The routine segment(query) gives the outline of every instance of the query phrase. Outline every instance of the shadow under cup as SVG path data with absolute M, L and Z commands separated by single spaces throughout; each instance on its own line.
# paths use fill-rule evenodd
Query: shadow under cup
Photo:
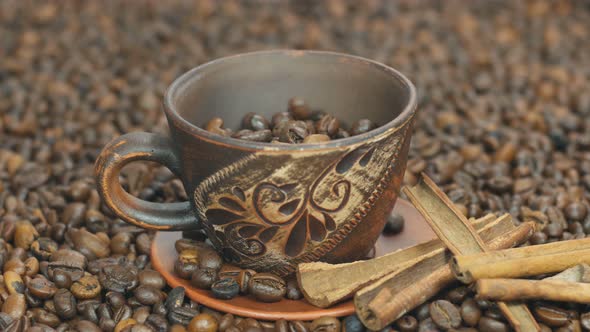
M 406 163 L 416 102 L 416 94 L 412 83 L 400 73 L 384 65 L 362 58 L 337 53 L 310 51 L 264 51 L 234 56 L 213 61 L 191 70 L 172 83 L 165 96 L 164 107 L 170 130 L 170 137 L 146 133 L 130 133 L 115 139 L 105 147 L 96 164 L 98 190 L 107 205 L 122 219 L 142 227 L 163 230 L 181 230 L 202 227 L 215 247 L 221 252 L 226 260 L 240 267 L 286 275 L 293 273 L 299 263 L 320 260 L 335 263 L 361 259 L 371 250 L 398 195 Z M 275 112 L 285 111 L 288 100 L 294 96 L 303 97 L 312 107 L 334 115 L 348 128 L 356 120 L 367 118 L 382 125 L 364 134 L 317 144 L 277 144 L 246 141 L 213 134 L 199 127 L 214 117 L 222 117 L 226 127 L 237 129 L 243 116 L 250 111 L 270 118 Z M 124 192 L 118 181 L 118 174 L 123 165 L 136 160 L 156 161 L 168 167 L 181 178 L 190 202 L 154 203 L 143 201 Z

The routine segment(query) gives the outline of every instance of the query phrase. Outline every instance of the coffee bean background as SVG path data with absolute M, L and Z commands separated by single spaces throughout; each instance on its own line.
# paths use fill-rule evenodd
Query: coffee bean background
M 320 49 L 352 53 L 381 61 L 404 72 L 418 86 L 420 107 L 404 182 L 412 185 L 422 170 L 432 177 L 468 217 L 477 217 L 489 212 L 510 212 L 516 221 L 533 220 L 544 228 L 531 238 L 530 245 L 590 235 L 589 191 L 590 187 L 590 49 L 587 45 L 590 32 L 590 4 L 585 1 L 307 1 L 252 0 L 236 1 L 67 1 L 53 2 L 4 0 L 0 2 L 0 256 L 0 330 L 11 331 L 274 331 L 364 331 L 355 315 L 338 321 L 326 318 L 313 322 L 262 322 L 218 313 L 186 299 L 182 289 L 169 290 L 159 274 L 152 271 L 148 255 L 152 234 L 122 222 L 103 206 L 96 192 L 92 166 L 101 148 L 116 135 L 138 130 L 166 133 L 166 122 L 159 108 L 162 95 L 168 83 L 185 71 L 214 58 L 247 51 L 275 48 Z M 468 288 L 457 284 L 394 323 L 391 328 L 400 331 L 509 331 L 508 325 L 493 302 L 476 301 Z M 136 163 L 123 170 L 124 186 L 129 192 L 147 200 L 169 202 L 188 199 L 180 182 L 168 170 L 149 163 Z M 590 330 L 590 306 L 532 301 L 530 307 L 545 331 L 569 331 Z

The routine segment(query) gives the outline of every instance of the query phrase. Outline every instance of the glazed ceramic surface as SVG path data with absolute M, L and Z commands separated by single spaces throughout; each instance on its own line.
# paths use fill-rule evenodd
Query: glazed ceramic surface
M 164 230 L 204 228 L 212 242 L 228 261 L 241 267 L 287 275 L 292 273 L 298 263 L 321 260 L 334 263 L 361 259 L 373 247 L 396 200 L 404 173 L 416 104 L 416 97 L 412 83 L 397 71 L 367 59 L 335 53 L 307 51 L 272 51 L 246 54 L 220 59 L 196 68 L 177 79 L 165 94 L 164 109 L 170 126 L 170 137 L 146 133 L 130 133 L 117 138 L 104 149 L 96 163 L 98 189 L 108 206 L 122 219 L 143 227 Z M 225 119 L 228 126 L 237 125 L 243 115 L 252 110 L 267 116 L 279 111 L 292 96 L 300 96 L 346 123 L 367 117 L 382 126 L 365 134 L 318 144 L 274 144 L 243 141 L 210 133 L 198 127 L 215 115 Z M 126 193 L 119 184 L 118 173 L 124 165 L 135 160 L 156 161 L 168 167 L 182 179 L 192 201 L 166 204 L 143 201 Z

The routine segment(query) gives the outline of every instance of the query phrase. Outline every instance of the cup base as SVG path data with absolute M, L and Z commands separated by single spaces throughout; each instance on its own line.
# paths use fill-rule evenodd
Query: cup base
M 352 300 L 340 303 L 329 308 L 319 308 L 310 304 L 304 299 L 296 301 L 285 299 L 275 303 L 267 303 L 259 302 L 248 296 L 239 296 L 230 300 L 220 300 L 213 297 L 210 291 L 193 287 L 188 280 L 181 279 L 174 274 L 173 266 L 177 258 L 177 254 L 174 247 L 175 242 L 182 237 L 182 232 L 158 232 L 153 241 L 151 251 L 151 259 L 153 267 L 163 275 L 169 286 L 174 287 L 183 286 L 186 290 L 186 295 L 193 300 L 210 308 L 240 316 L 272 321 L 280 319 L 293 320 L 312 320 L 324 316 L 340 317 L 354 314 L 354 306 Z M 392 236 L 381 235 L 377 241 L 375 248 L 376 257 L 435 238 L 435 235 L 419 212 L 406 200 L 398 199 L 393 211 L 404 216 L 405 222 L 404 230 L 400 233 Z

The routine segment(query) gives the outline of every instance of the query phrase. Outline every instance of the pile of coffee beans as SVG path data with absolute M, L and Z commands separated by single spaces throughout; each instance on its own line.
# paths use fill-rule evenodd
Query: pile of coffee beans
M 270 48 L 320 49 L 350 53 L 378 60 L 405 73 L 418 87 L 419 107 L 404 183 L 413 184 L 421 171 L 430 175 L 468 217 L 477 217 L 489 212 L 512 214 L 514 221 L 535 220 L 541 228 L 529 241 L 533 245 L 590 235 L 590 72 L 590 48 L 586 46 L 590 33 L 590 7 L 586 1 L 380 1 L 376 0 L 276 1 L 107 1 L 6 1 L 0 1 L 0 220 L 0 331 L 232 331 L 365 331 L 355 315 L 341 319 L 323 318 L 313 322 L 266 322 L 225 315 L 189 300 L 182 289 L 170 289 L 151 267 L 149 253 L 152 233 L 124 223 L 104 207 L 94 187 L 93 164 L 103 146 L 119 134 L 140 130 L 166 133 L 166 121 L 160 109 L 163 92 L 173 79 L 193 67 L 221 56 Z M 456 284 L 386 328 L 398 331 L 510 331 L 508 324 L 494 303 L 474 299 L 471 289 Z M 187 201 L 182 183 L 164 168 L 148 163 L 133 163 L 123 170 L 122 182 L 129 193 L 154 202 Z M 590 331 L 590 307 L 582 304 L 530 302 L 529 307 L 545 331 Z
M 229 300 L 239 295 L 249 294 L 258 301 L 271 303 L 279 301 L 284 298 L 295 300 L 301 299 L 302 295 L 297 286 L 296 280 L 292 278 L 287 281 L 273 273 L 258 273 L 253 270 L 243 269 L 224 263 L 222 258 L 208 243 L 185 237 L 176 241 L 175 248 L 178 254 L 178 258 L 175 263 L 174 270 L 177 276 L 184 279 L 190 280 L 191 284 L 197 288 L 211 290 L 212 295 L 218 299 Z
M 205 130 L 224 136 L 229 136 L 239 139 L 258 142 L 285 143 L 295 144 L 300 143 L 318 143 L 327 142 L 333 139 L 339 139 L 362 134 L 377 128 L 377 124 L 368 119 L 361 119 L 354 122 L 347 132 L 340 120 L 334 116 L 320 110 L 312 110 L 306 101 L 299 97 L 292 97 L 288 103 L 287 111 L 275 113 L 270 121 L 263 116 L 253 112 L 248 113 L 242 118 L 241 127 L 238 131 L 234 132 L 229 128 L 223 128 L 223 119 L 216 117 L 210 120 L 205 126 Z

